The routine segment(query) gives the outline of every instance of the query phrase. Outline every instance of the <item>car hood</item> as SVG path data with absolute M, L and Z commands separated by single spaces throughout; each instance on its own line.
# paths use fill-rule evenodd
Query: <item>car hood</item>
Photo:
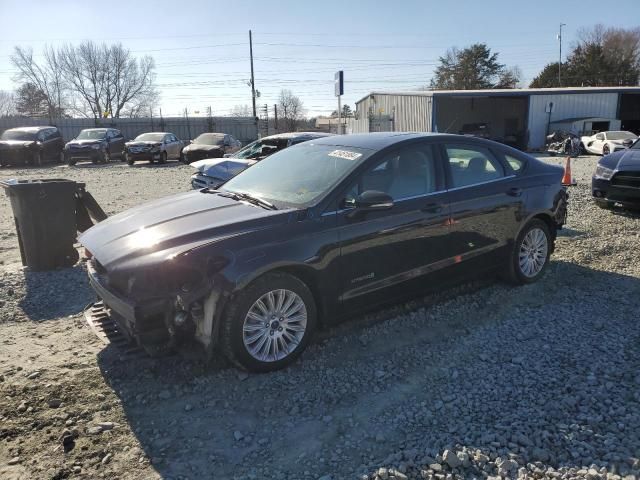
M 73 140 L 68 142 L 67 145 L 83 145 L 81 146 L 87 145 L 98 144 L 103 143 L 104 140 L 96 139 L 87 139 L 85 140 Z
M 629 149 L 619 152 L 619 157 L 620 156 L 617 167 L 618 170 L 636 171 L 640 171 L 640 150 L 634 149 Z
M 200 191 L 193 191 L 156 200 L 122 212 L 99 223 L 80 236 L 79 240 L 108 271 L 113 268 L 124 269 L 146 262 L 161 262 L 203 245 L 250 232 L 267 228 L 286 222 L 291 210 L 269 210 L 217 194 Z
M 125 146 L 160 146 L 162 142 L 152 141 L 133 141 L 129 142 L 126 142 Z
M 6 149 L 17 148 L 27 147 L 32 145 L 35 144 L 35 141 L 31 141 L 9 140 L 0 140 L 0 148 Z
M 222 158 L 220 159 L 206 159 L 194 162 L 190 165 L 198 170 L 197 171 L 205 175 L 223 180 L 230 179 L 250 166 L 257 162 L 254 160 L 250 160 L 227 158 Z
M 194 143 L 189 145 L 184 149 L 193 150 L 201 150 L 206 151 L 221 150 L 222 148 L 223 147 L 217 145 L 197 144 Z

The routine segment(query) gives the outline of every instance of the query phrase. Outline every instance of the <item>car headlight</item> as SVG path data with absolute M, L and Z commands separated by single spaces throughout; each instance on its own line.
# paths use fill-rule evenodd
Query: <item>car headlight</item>
M 596 169 L 595 176 L 595 177 L 606 180 L 610 180 L 614 173 L 614 170 L 603 166 L 602 165 L 598 165 Z
M 91 145 L 92 150 L 93 149 L 96 149 L 97 150 L 101 148 L 101 144 L 95 144 Z

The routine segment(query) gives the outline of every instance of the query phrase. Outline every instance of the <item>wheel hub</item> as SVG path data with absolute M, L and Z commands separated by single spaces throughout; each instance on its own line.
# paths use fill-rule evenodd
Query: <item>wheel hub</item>
M 268 292 L 255 301 L 245 316 L 243 327 L 243 342 L 249 354 L 260 361 L 271 362 L 283 359 L 294 351 L 305 335 L 307 320 L 307 311 L 304 302 L 299 295 L 289 290 L 279 289 Z

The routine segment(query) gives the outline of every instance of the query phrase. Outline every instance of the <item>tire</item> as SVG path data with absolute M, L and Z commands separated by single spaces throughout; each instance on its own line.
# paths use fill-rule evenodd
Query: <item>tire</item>
M 547 267 L 553 247 L 550 231 L 546 223 L 538 219 L 534 219 L 527 223 L 518 235 L 509 254 L 508 263 L 505 278 L 511 283 L 515 285 L 521 285 L 533 283 L 539 279 L 544 273 Z M 521 254 L 536 255 L 532 258 L 523 258 L 521 262 Z M 534 267 L 532 270 L 527 271 L 527 266 Z M 532 249 L 527 248 L 527 244 L 532 246 Z
M 303 352 L 315 330 L 317 319 L 317 313 L 313 296 L 307 286 L 300 279 L 285 273 L 275 272 L 266 274 L 254 281 L 233 297 L 222 317 L 221 334 L 221 348 L 227 358 L 233 363 L 241 368 L 254 372 L 266 372 L 281 369 L 292 363 Z M 262 305 L 269 308 L 268 294 L 272 294 L 273 306 L 285 306 L 291 301 L 287 311 L 284 307 L 284 313 L 275 311 L 280 317 L 270 316 L 262 311 L 257 301 L 263 301 Z M 284 347 L 285 343 L 294 348 L 288 353 Z M 262 323 L 263 319 L 270 324 Z M 298 303 L 299 309 L 294 308 Z
M 130 166 L 134 165 L 135 161 L 135 160 L 128 155 L 126 157 L 126 163 Z
M 588 153 L 584 144 L 585 143 L 581 143 L 580 145 L 579 152 L 580 155 L 587 155 Z
M 65 159 L 64 154 L 63 152 L 60 152 L 58 156 L 56 158 L 56 162 L 57 164 L 61 164 L 65 163 Z
M 602 155 L 604 156 L 609 154 L 610 153 L 610 149 L 608 145 L 606 143 L 603 147 L 602 151 Z
M 179 161 L 183 163 L 184 164 L 188 163 L 186 161 L 185 155 L 182 152 L 181 150 L 179 157 Z
M 44 162 L 43 161 L 43 157 L 42 152 L 38 151 L 39 152 L 35 152 L 33 156 L 32 163 L 35 166 L 42 167 Z
M 69 158 L 66 163 L 70 166 L 74 166 L 76 164 L 76 160 L 72 159 L 74 158 Z
M 104 150 L 102 158 L 101 163 L 110 163 L 111 161 L 111 156 L 109 151 L 108 150 Z
M 163 153 L 162 151 L 159 161 L 160 164 L 165 164 L 167 161 L 167 153 L 165 150 Z

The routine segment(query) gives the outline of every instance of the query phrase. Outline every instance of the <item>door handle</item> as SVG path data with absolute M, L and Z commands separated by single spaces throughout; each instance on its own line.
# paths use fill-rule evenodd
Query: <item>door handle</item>
M 507 192 L 507 194 L 514 197 L 518 197 L 522 195 L 523 190 L 522 189 L 517 187 L 512 187 L 514 188 L 510 188 Z
M 441 213 L 444 208 L 443 204 L 439 203 L 429 203 L 423 208 L 422 209 L 423 212 L 428 213 Z

